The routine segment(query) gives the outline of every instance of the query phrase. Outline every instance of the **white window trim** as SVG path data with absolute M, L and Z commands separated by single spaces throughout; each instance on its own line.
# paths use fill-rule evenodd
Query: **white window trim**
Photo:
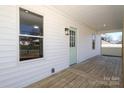
M 18 63 L 17 64 L 29 63 L 42 62 L 45 60 L 45 52 L 46 54 L 45 49 L 46 51 L 45 46 L 45 42 L 46 40 L 43 32 L 43 36 L 34 36 L 37 37 L 43 38 L 43 57 L 39 58 L 32 59 L 21 61 L 20 60 L 20 47 L 19 43 L 20 45 L 19 40 L 20 42 L 19 38 L 21 35 L 25 35 L 23 34 L 20 34 L 20 8 L 24 8 L 25 9 L 33 12 L 34 13 L 38 14 L 37 11 L 35 11 L 27 7 L 23 7 L 22 5 L 22 7 L 18 6 L 16 6 L 17 10 L 17 25 L 18 23 L 17 28 L 18 33 L 17 34 L 18 38 L 17 36 L 18 40 L 17 38 L 17 54 L 18 56 L 17 61 Z M 38 15 L 42 15 L 44 19 L 43 26 L 43 31 L 44 33 L 44 28 L 45 24 L 44 26 L 45 20 L 45 16 L 44 18 L 45 14 L 43 13 L 42 13 Z M 32 36 L 34 35 L 30 35 L 28 36 Z M 25 33 L 26 37 L 27 35 Z
M 40 36 L 30 35 L 25 34 L 21 34 L 18 36 L 30 37 L 42 38 L 44 38 L 44 36 Z

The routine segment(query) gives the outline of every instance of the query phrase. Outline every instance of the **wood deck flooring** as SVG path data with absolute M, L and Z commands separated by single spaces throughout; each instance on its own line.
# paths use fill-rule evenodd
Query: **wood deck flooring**
M 121 57 L 113 57 L 101 56 L 97 56 L 83 62 L 72 66 L 67 69 L 64 70 L 51 76 L 47 78 L 37 82 L 27 87 L 28 88 L 118 88 L 120 87 L 121 77 L 121 61 L 122 63 Z

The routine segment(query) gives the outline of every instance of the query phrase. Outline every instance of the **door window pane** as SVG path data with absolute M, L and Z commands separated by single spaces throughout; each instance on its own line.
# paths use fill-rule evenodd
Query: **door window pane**
M 95 50 L 95 48 L 96 36 L 94 33 L 92 36 L 92 49 Z
M 74 31 L 70 31 L 70 47 L 75 47 L 75 32 Z

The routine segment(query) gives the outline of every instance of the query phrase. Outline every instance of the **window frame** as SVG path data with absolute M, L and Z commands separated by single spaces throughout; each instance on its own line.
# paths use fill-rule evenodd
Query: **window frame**
M 95 50 L 96 48 L 96 34 L 94 32 L 92 35 L 92 50 Z
M 31 62 L 44 60 L 44 53 L 45 55 L 44 50 L 44 16 L 40 14 L 36 13 L 33 11 L 29 9 L 24 9 L 26 8 L 19 7 L 18 12 L 19 12 L 18 19 L 19 17 L 18 21 L 19 19 L 18 24 L 19 22 L 18 30 L 19 32 L 18 39 L 19 37 L 18 42 L 19 47 L 18 48 L 18 55 L 19 55 L 18 59 L 20 63 L 27 62 Z M 37 35 L 39 36 L 35 35 L 21 34 L 20 31 L 20 26 L 21 24 L 20 19 L 21 21 L 20 16 L 20 11 L 21 9 L 27 11 L 28 11 L 32 14 L 34 14 L 34 15 L 43 17 L 43 27 L 42 31 L 43 29 L 43 34 L 41 35 Z M 42 51 L 43 57 L 40 57 L 23 60 L 20 60 L 21 56 L 20 55 L 20 37 L 28 37 L 35 38 L 42 39 L 42 43 L 43 41 L 42 45 L 43 43 L 42 47 L 43 53 Z

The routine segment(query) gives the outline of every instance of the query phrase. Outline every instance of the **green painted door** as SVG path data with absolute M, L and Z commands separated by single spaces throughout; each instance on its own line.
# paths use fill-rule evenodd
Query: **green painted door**
M 76 42 L 76 31 L 74 30 L 70 30 L 70 65 L 72 65 L 76 63 L 77 63 L 77 55 Z

